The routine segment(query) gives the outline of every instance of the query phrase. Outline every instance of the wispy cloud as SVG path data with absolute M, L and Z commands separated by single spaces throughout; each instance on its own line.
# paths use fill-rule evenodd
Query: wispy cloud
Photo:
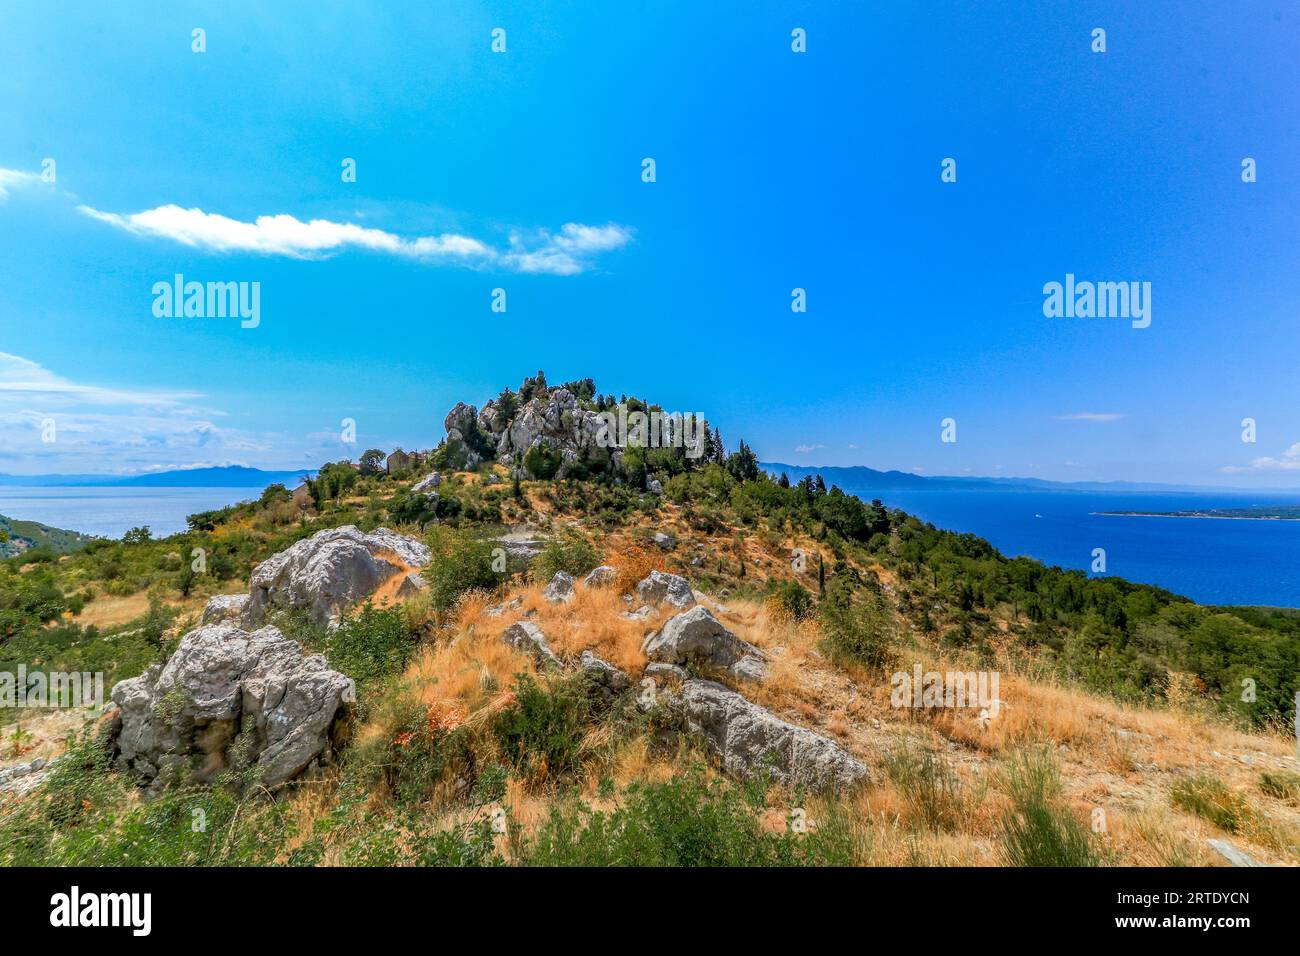
M 150 407 L 174 407 L 183 402 L 199 397 L 199 393 L 180 391 L 141 391 L 75 383 L 53 373 L 37 363 L 16 355 L 0 352 L 0 404 L 40 402 L 44 406 L 91 405 L 132 405 Z
M 481 239 L 454 233 L 406 237 L 380 229 L 324 219 L 301 220 L 289 214 L 260 216 L 250 223 L 196 208 L 187 209 L 171 204 L 136 213 L 121 214 L 106 212 L 84 205 L 78 207 L 80 213 L 136 235 L 164 239 L 220 253 L 240 252 L 303 259 L 327 258 L 353 247 L 428 263 L 502 268 L 517 272 L 570 275 L 588 270 L 597 256 L 623 247 L 632 240 L 632 229 L 614 223 L 599 227 L 568 222 L 556 233 L 542 230 L 529 235 L 517 230 L 511 234 L 509 249 L 499 250 Z
M 1289 471 L 1300 470 L 1300 442 L 1292 445 L 1284 451 L 1280 457 L 1263 456 L 1252 459 L 1247 466 L 1224 466 L 1219 471 L 1227 473 L 1239 473 L 1263 471 Z
M 1057 420 L 1066 421 L 1081 421 L 1097 423 L 1107 423 L 1117 421 L 1126 417 L 1125 413 L 1080 412 L 1056 416 Z
M 41 181 L 38 174 L 4 168 L 0 168 L 0 202 L 8 199 L 10 189 L 33 185 Z
M 795 447 L 795 452 L 802 454 L 808 453 L 825 448 L 826 446 L 820 442 L 815 444 L 803 444 Z

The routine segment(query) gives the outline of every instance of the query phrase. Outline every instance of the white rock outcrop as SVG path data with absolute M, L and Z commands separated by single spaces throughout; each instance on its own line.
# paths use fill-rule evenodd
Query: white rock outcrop
M 322 656 L 305 656 L 300 645 L 272 626 L 249 632 L 227 623 L 202 626 L 186 635 L 165 665 L 152 665 L 143 675 L 116 684 L 111 696 L 118 709 L 111 725 L 118 769 L 133 771 L 156 785 L 193 779 L 207 783 L 234 763 L 251 771 L 255 781 L 271 789 L 332 758 L 335 724 L 352 692 L 352 681 L 330 668 Z
M 764 771 L 769 772 L 775 780 L 787 786 L 805 785 L 815 789 L 849 787 L 868 778 L 869 772 L 865 765 L 837 743 L 812 731 L 789 723 L 720 684 L 705 680 L 691 679 L 683 683 L 679 697 L 675 701 L 690 730 L 701 734 L 730 774 L 747 778 Z
M 735 678 L 749 680 L 761 679 L 766 671 L 766 655 L 757 647 L 741 639 L 719 622 L 707 608 L 698 605 L 672 617 L 659 630 L 648 635 L 641 648 L 650 661 L 682 666 L 692 664 L 726 671 Z

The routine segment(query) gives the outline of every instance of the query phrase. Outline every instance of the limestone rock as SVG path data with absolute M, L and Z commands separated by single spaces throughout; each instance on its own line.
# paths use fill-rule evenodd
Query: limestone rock
M 788 786 L 805 785 L 815 789 L 848 787 L 867 778 L 868 768 L 833 740 L 786 722 L 737 693 L 711 681 L 692 679 L 685 682 L 676 703 L 691 730 L 700 733 L 721 760 L 726 771 L 744 778 L 766 769 L 779 782 Z
M 425 493 L 434 491 L 442 482 L 442 476 L 437 472 L 433 472 L 422 479 L 411 487 L 411 491 L 415 493 Z
M 239 624 L 245 622 L 250 598 L 248 594 L 228 594 L 212 596 L 206 604 L 201 618 L 201 624 L 205 625 L 228 621 Z
M 631 679 L 625 672 L 598 657 L 589 650 L 583 650 L 580 663 L 582 671 L 590 678 L 594 685 L 600 688 L 606 697 L 611 697 L 629 689 L 631 685 Z
M 131 769 L 147 779 L 156 779 L 164 769 L 189 770 L 206 783 L 230 765 L 233 753 L 247 761 L 257 780 L 268 788 L 283 784 L 319 761 L 327 761 L 332 757 L 334 727 L 353 685 L 347 677 L 329 668 L 322 656 L 305 656 L 300 645 L 271 626 L 248 632 L 229 623 L 202 626 L 186 635 L 165 665 L 153 665 L 141 676 L 117 683 L 111 694 L 118 711 L 114 726 L 118 768 Z
M 337 528 L 324 530 L 287 548 L 258 565 L 251 574 L 246 623 L 254 627 L 264 623 L 271 612 L 277 609 L 304 608 L 316 623 L 336 626 L 343 612 L 348 606 L 369 596 L 383 583 L 401 570 L 424 568 L 431 560 L 431 554 L 423 543 L 383 528 L 367 535 L 351 524 Z
M 660 571 L 653 571 L 636 586 L 637 595 L 643 604 L 657 604 L 664 601 L 679 609 L 689 608 L 697 602 L 687 581 L 678 575 Z
M 614 582 L 617 577 L 617 570 L 611 566 L 603 565 L 594 569 L 585 576 L 583 580 L 584 587 L 594 587 L 605 586 Z
M 736 636 L 717 620 L 707 608 L 698 605 L 669 619 L 660 630 L 649 635 L 644 642 L 642 650 L 651 661 L 681 665 L 689 663 L 726 670 L 737 678 L 751 680 L 761 679 L 766 670 L 764 653 L 760 649 Z
M 562 603 L 572 601 L 575 597 L 573 577 L 564 571 L 557 571 L 543 591 L 543 598 L 550 603 Z
M 502 635 L 503 641 L 518 650 L 533 657 L 538 663 L 562 667 L 562 661 L 554 654 L 545 635 L 534 622 L 523 620 L 509 626 Z

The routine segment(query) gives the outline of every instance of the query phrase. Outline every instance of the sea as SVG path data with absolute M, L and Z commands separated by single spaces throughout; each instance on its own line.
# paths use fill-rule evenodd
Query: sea
M 1064 568 L 1091 572 L 1094 548 L 1105 551 L 1105 574 L 1159 586 L 1202 603 L 1300 607 L 1300 521 L 1250 520 L 1105 515 L 1109 511 L 1180 511 L 1300 503 L 1300 495 L 1241 493 L 1113 493 L 1005 490 L 862 492 L 947 530 L 978 534 L 1008 556 L 1025 555 Z M 0 514 L 114 539 L 133 527 L 147 525 L 156 537 L 186 529 L 186 515 L 256 498 L 261 490 L 246 488 L 0 487 Z
M 0 514 L 13 519 L 31 520 L 55 527 L 107 538 L 120 538 L 127 530 L 148 525 L 154 537 L 164 537 L 187 529 L 187 515 L 259 498 L 263 489 L 246 487 L 229 488 L 211 487 L 6 487 L 0 486 Z

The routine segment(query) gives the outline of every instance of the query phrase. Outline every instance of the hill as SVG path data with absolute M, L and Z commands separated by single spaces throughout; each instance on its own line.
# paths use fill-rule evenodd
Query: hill
M 24 720 L 22 792 L 0 784 L 0 862 L 129 865 L 1157 865 L 1216 864 L 1227 844 L 1265 863 L 1300 864 L 1300 783 L 1288 721 L 1300 671 L 1300 618 L 1263 609 L 1206 608 L 1159 589 L 1008 559 L 976 536 L 950 533 L 810 481 L 786 484 L 764 475 L 744 441 L 729 453 L 712 426 L 698 458 L 681 446 L 607 448 L 588 427 L 611 406 L 582 382 L 555 389 L 540 376 L 484 405 L 453 408 L 432 474 L 388 475 L 328 464 L 298 500 L 278 492 L 207 515 L 188 532 L 161 540 L 99 542 L 61 562 L 0 562 L 0 671 L 38 660 L 51 669 L 105 671 L 123 703 L 51 770 L 31 759 L 62 754 L 68 725 Z M 315 720 L 288 772 L 279 748 L 274 799 L 261 790 L 260 687 L 274 686 L 278 722 Z M 211 668 L 212 656 L 267 645 L 269 626 L 321 659 L 310 666 L 280 643 L 254 686 L 238 684 L 248 665 Z M 150 690 L 152 662 L 204 674 L 203 728 L 193 721 L 183 684 Z M 352 682 L 348 706 L 300 706 L 314 693 Z M 212 708 L 226 698 L 243 702 L 227 726 Z M 158 825 L 191 817 L 201 807 L 209 829 Z M 138 601 L 134 620 L 120 617 L 125 601 Z
M 92 538 L 74 531 L 55 528 L 36 522 L 13 519 L 0 515 L 0 559 L 16 556 L 36 548 L 41 548 L 57 554 L 68 554 L 83 548 Z

